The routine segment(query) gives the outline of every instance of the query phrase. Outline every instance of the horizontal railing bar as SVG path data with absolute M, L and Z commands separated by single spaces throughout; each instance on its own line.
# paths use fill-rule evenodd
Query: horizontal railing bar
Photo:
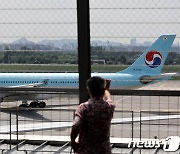
M 130 95 L 147 96 L 180 96 L 180 91 L 178 90 L 133 90 L 121 89 L 117 89 L 112 88 L 110 91 L 112 95 Z M 32 92 L 30 93 L 35 92 L 45 93 L 49 92 L 51 94 L 57 93 L 64 94 L 79 94 L 79 89 L 77 88 L 52 88 L 48 87 L 24 88 L 18 88 L 4 87 L 0 87 L 0 92 Z

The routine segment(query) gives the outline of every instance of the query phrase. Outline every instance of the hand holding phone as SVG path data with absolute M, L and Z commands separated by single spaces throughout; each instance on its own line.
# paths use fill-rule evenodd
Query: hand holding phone
M 109 90 L 111 81 L 110 79 L 106 79 L 106 84 L 105 89 L 108 90 Z

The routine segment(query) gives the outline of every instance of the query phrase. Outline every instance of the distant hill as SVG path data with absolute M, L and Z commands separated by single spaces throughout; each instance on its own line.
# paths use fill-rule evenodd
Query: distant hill
M 69 52 L 77 52 L 78 44 L 77 39 L 68 39 L 50 40 L 46 39 L 38 42 L 34 42 L 29 40 L 26 38 L 21 38 L 14 41 L 10 43 L 0 43 L 0 50 L 30 50 L 39 51 L 37 50 L 46 51 L 50 51 Z M 96 47 L 103 47 L 104 50 L 111 51 L 143 51 L 147 49 L 147 47 L 152 43 L 150 42 L 138 43 L 131 45 L 133 44 L 123 44 L 119 42 L 115 42 L 98 40 L 91 40 L 91 46 Z M 179 46 L 175 45 L 174 44 L 171 50 L 171 51 L 175 52 L 179 52 Z
M 0 45 L 0 49 L 3 50 L 22 50 L 22 48 L 26 47 L 27 50 L 50 50 L 67 51 L 77 51 L 77 44 L 78 44 L 76 39 L 67 39 L 53 40 L 49 40 L 47 39 L 37 42 L 36 43 L 25 38 L 21 38 L 9 43 L 3 43 Z M 92 42 L 91 40 L 91 45 L 94 46 L 102 46 L 106 47 L 113 46 L 120 46 L 123 44 L 119 43 L 106 41 L 94 40 Z
M 69 48 L 76 49 L 77 47 L 77 40 L 73 39 L 68 39 L 54 40 L 49 40 L 45 39 L 47 40 L 43 40 L 38 43 L 41 44 L 46 45 L 59 48 L 63 49 L 61 48 L 66 47 L 66 49 L 69 45 Z
M 25 38 L 21 38 L 21 39 L 16 40 L 11 43 L 12 44 L 17 44 L 26 45 L 33 44 L 31 45 L 36 44 L 34 42 L 30 41 L 29 40 Z

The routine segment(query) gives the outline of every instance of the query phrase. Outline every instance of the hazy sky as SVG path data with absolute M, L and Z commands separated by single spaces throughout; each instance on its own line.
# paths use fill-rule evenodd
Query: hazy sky
M 129 42 L 129 39 L 134 37 L 141 42 L 146 40 L 150 41 L 162 34 L 177 34 L 176 42 L 180 42 L 180 0 L 90 0 L 90 4 L 91 10 L 90 9 L 91 25 L 91 38 L 93 39 L 106 40 L 120 42 Z M 45 39 L 57 39 L 70 38 L 77 39 L 77 33 L 76 0 L 0 0 L 0 42 L 5 42 L 14 40 L 23 37 L 25 37 L 31 40 L 37 41 Z
M 91 0 L 91 22 L 92 20 L 91 32 L 92 36 L 98 37 L 102 36 L 109 37 L 114 37 L 114 40 L 121 40 L 125 41 L 132 37 L 139 38 L 146 38 L 142 40 L 153 40 L 148 37 L 157 37 L 162 34 L 176 34 L 178 38 L 180 35 L 180 0 L 111 0 L 113 1 L 105 0 Z M 120 37 L 120 39 L 117 38 Z

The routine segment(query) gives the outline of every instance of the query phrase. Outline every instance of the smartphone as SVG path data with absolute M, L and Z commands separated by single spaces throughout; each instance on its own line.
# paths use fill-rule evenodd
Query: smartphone
M 106 79 L 106 84 L 105 89 L 108 90 L 109 90 L 111 81 L 110 79 Z

